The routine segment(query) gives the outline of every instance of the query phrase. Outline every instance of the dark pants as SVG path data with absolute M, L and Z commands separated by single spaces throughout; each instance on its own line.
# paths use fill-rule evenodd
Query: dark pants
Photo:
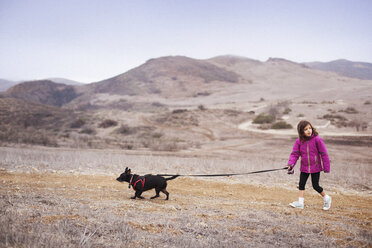
M 315 190 L 319 193 L 323 192 L 323 188 L 319 186 L 320 172 L 316 173 L 311 173 L 311 178 L 313 187 L 314 189 Z M 305 190 L 305 186 L 308 178 L 310 174 L 310 173 L 307 173 L 301 172 L 300 176 L 299 189 L 300 190 Z

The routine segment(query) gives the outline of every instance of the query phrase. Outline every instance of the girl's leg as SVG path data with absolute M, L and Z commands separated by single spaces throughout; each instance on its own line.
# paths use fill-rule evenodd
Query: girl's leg
M 300 193 L 299 193 L 302 198 L 304 195 L 305 186 L 308 178 L 310 174 L 308 173 L 301 172 L 300 177 L 299 185 L 299 189 Z
M 320 174 L 320 172 L 316 173 L 312 173 L 311 176 L 312 183 L 314 190 L 315 190 L 324 197 L 325 195 L 324 191 L 323 193 L 323 188 L 319 186 Z
M 327 195 L 324 191 L 322 187 L 319 186 L 320 174 L 320 172 L 316 173 L 311 174 L 311 177 L 314 190 L 315 190 L 323 197 L 324 201 L 324 205 L 323 209 L 326 210 L 328 210 L 331 206 L 331 197 Z
M 300 176 L 299 187 L 299 199 L 298 201 L 303 207 L 304 203 L 304 192 L 306 183 L 309 176 L 309 174 L 307 173 L 301 172 Z

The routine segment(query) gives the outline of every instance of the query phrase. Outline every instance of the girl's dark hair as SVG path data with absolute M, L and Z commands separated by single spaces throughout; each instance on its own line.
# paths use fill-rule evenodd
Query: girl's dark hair
M 309 140 L 309 138 L 305 135 L 304 130 L 307 125 L 310 125 L 312 129 L 312 136 L 317 136 L 318 134 L 316 130 L 309 121 L 303 120 L 299 122 L 297 126 L 297 129 L 299 137 L 302 142 Z

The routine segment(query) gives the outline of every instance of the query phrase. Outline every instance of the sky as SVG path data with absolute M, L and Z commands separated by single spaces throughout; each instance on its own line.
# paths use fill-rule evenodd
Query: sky
M 113 77 L 141 65 L 151 58 L 180 55 L 198 59 L 205 59 L 221 55 L 235 55 L 264 61 L 271 57 L 282 58 L 297 62 L 329 61 L 343 59 L 372 63 L 372 0 L 366 0 L 200 0 L 28 0 L 0 0 L 0 79 L 19 81 L 60 77 L 85 83 L 90 83 Z

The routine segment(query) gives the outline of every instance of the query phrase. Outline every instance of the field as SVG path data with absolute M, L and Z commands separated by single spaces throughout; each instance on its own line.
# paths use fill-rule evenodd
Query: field
M 115 179 L 128 166 L 137 174 L 160 173 L 201 174 L 236 173 L 284 167 L 294 140 L 279 137 L 273 138 L 262 135 L 259 140 L 255 137 L 233 144 L 201 150 L 173 152 L 162 152 L 26 147 L 0 147 L 0 180 L 1 214 L 0 247 L 7 247 L 214 247 L 372 247 L 372 223 L 371 169 L 368 143 L 364 146 L 356 146 L 341 140 L 328 138 L 327 148 L 332 160 L 331 174 L 322 174 L 320 183 L 333 199 L 332 208 L 328 211 L 322 211 L 322 200 L 311 187 L 311 181 L 307 185 L 304 210 L 291 209 L 287 204 L 297 199 L 298 167 L 294 176 L 281 171 L 242 176 L 214 178 L 181 177 L 168 182 L 170 201 L 165 201 L 164 195 L 154 200 L 149 199 L 155 191 L 144 192 L 145 200 L 130 200 L 134 192 L 126 183 L 119 183 Z M 257 144 L 246 149 L 247 144 Z

